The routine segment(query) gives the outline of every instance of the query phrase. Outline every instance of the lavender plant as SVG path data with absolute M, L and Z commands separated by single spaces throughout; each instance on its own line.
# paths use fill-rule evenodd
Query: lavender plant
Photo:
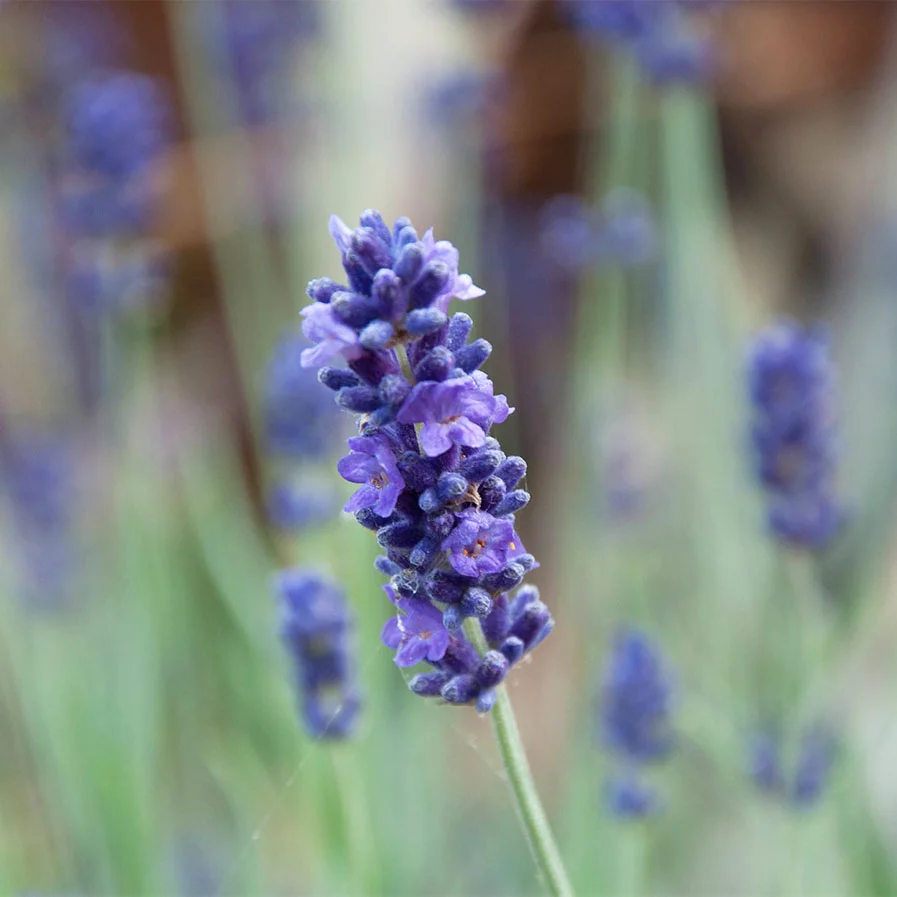
M 696 0 L 566 0 L 565 5 L 570 21 L 585 34 L 614 44 L 633 57 L 647 77 L 655 83 L 692 82 L 704 79 L 711 72 L 713 60 L 710 43 L 697 33 L 685 13 L 689 6 L 697 6 Z
M 104 310 L 117 309 L 154 295 L 164 278 L 167 260 L 164 251 L 151 239 L 160 199 L 156 165 L 170 138 L 167 99 L 154 79 L 131 72 L 115 72 L 83 78 L 71 87 L 64 102 L 62 144 L 62 186 L 64 219 L 70 248 L 67 269 L 68 292 L 84 306 Z
M 280 632 L 291 661 L 304 724 L 311 737 L 322 739 L 345 739 L 354 731 L 361 708 L 361 698 L 356 681 L 354 647 L 352 642 L 354 623 L 343 593 L 339 588 L 313 571 L 305 568 L 293 568 L 279 572 L 274 585 L 279 598 L 281 617 Z
M 828 335 L 820 328 L 803 328 L 790 320 L 782 320 L 756 338 L 750 349 L 747 366 L 749 390 L 754 415 L 751 428 L 757 478 L 768 496 L 768 527 L 776 537 L 791 546 L 812 550 L 825 547 L 838 531 L 846 516 L 835 491 L 837 451 L 834 409 L 835 372 L 830 358 Z
M 616 634 L 611 654 L 603 675 L 598 711 L 598 737 L 605 749 L 621 763 L 621 768 L 607 779 L 607 807 L 618 818 L 640 818 L 655 812 L 659 806 L 656 792 L 641 779 L 643 768 L 668 758 L 675 744 L 672 726 L 672 683 L 670 675 L 656 645 L 642 633 L 633 629 L 623 629 Z
M 751 779 L 758 790 L 767 795 L 783 801 L 800 810 L 809 810 L 817 804 L 824 794 L 837 753 L 837 746 L 833 734 L 827 727 L 816 725 L 805 729 L 801 735 L 798 755 L 790 777 L 785 769 L 781 733 L 774 731 L 759 732 L 750 743 L 749 770 Z
M 535 586 L 520 586 L 525 574 L 538 565 L 515 532 L 515 515 L 529 502 L 529 493 L 518 487 L 527 470 L 523 458 L 506 456 L 489 430 L 513 411 L 480 368 L 492 350 L 485 339 L 468 340 L 473 322 L 465 313 L 447 314 L 451 299 L 472 300 L 485 292 L 458 270 L 458 251 L 447 241 L 436 241 L 430 229 L 420 238 L 408 218 L 398 218 L 390 231 L 378 211 L 363 212 L 359 228 L 351 229 L 334 215 L 329 227 L 342 259 L 348 285 L 325 278 L 312 280 L 307 291 L 313 303 L 302 310 L 304 333 L 316 344 L 303 352 L 303 365 L 318 366 L 321 383 L 335 391 L 338 405 L 358 415 L 359 435 L 349 440 L 350 453 L 338 463 L 339 474 L 360 487 L 345 506 L 363 526 L 374 531 L 384 552 L 376 567 L 390 578 L 384 590 L 398 613 L 383 627 L 382 640 L 396 651 L 395 663 L 404 669 L 425 662 L 431 668 L 409 680 L 412 692 L 456 705 L 475 704 L 480 712 L 494 711 L 495 730 L 531 847 L 552 893 L 569 893 L 570 887 L 532 781 L 503 681 L 509 669 L 537 646 L 553 629 L 553 621 Z M 341 355 L 347 367 L 331 367 L 326 364 Z

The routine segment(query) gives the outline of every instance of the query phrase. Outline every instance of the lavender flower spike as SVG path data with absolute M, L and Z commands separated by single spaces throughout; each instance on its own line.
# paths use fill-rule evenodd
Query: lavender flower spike
M 524 549 L 515 531 L 515 515 L 526 506 L 531 496 L 517 486 L 527 467 L 521 458 L 507 458 L 489 431 L 513 411 L 482 368 L 492 349 L 483 338 L 468 342 L 472 321 L 464 314 L 447 315 L 451 298 L 467 300 L 484 294 L 466 275 L 458 274 L 458 250 L 426 231 L 421 239 L 408 218 L 399 218 L 390 229 L 378 212 L 367 210 L 355 229 L 334 215 L 328 225 L 345 270 L 346 286 L 325 278 L 312 281 L 307 292 L 314 302 L 302 310 L 304 332 L 318 344 L 303 353 L 302 364 L 309 367 L 342 356 L 349 367 L 321 369 L 320 382 L 337 393 L 337 405 L 358 415 L 359 435 L 349 440 L 350 452 L 338 462 L 339 474 L 360 487 L 344 506 L 364 526 L 374 531 L 385 553 L 377 565 L 390 579 L 390 592 L 398 613 L 383 629 L 382 641 L 396 651 L 396 663 L 403 667 L 425 662 L 435 670 L 411 690 L 455 704 L 475 704 L 485 713 L 495 705 L 497 688 L 507 669 L 550 634 L 554 621 L 532 586 L 511 594 L 538 562 Z M 468 617 L 478 618 L 485 634 L 485 646 L 475 647 L 461 625 Z
M 515 516 L 531 499 L 519 485 L 527 467 L 522 458 L 507 457 L 490 431 L 512 411 L 481 369 L 493 347 L 484 339 L 468 340 L 473 322 L 463 312 L 448 316 L 451 299 L 469 300 L 484 292 L 458 271 L 458 250 L 429 231 L 420 239 L 409 218 L 398 218 L 390 228 L 378 212 L 367 209 L 353 229 L 334 215 L 329 226 L 347 277 L 345 287 L 323 277 L 311 282 L 307 291 L 313 303 L 302 311 L 306 334 L 318 345 L 302 359 L 308 367 L 342 355 L 347 368 L 324 367 L 318 374 L 321 384 L 337 393 L 337 405 L 356 414 L 360 437 L 349 440 L 350 453 L 339 462 L 340 474 L 361 486 L 346 506 L 362 526 L 373 531 L 384 552 L 375 567 L 390 579 L 386 593 L 395 610 L 380 634 L 400 668 L 428 665 L 407 683 L 414 694 L 491 713 L 521 818 L 540 868 L 553 893 L 565 897 L 572 892 L 528 767 L 504 682 L 509 670 L 548 636 L 554 623 L 534 586 L 517 587 L 537 563 L 523 548 L 514 530 Z
M 748 389 L 752 407 L 751 438 L 757 478 L 766 492 L 768 500 L 768 526 L 773 534 L 787 544 L 804 549 L 822 549 L 833 538 L 843 522 L 845 514 L 836 497 L 837 434 L 834 422 L 835 372 L 830 356 L 827 335 L 822 328 L 803 328 L 786 318 L 762 333 L 751 344 L 747 364 Z

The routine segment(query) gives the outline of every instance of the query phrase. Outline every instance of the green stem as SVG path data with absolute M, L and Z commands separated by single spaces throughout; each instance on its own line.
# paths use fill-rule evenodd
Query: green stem
M 366 792 L 358 767 L 357 758 L 349 745 L 336 745 L 329 752 L 342 810 L 342 818 L 346 839 L 351 884 L 355 893 L 370 894 L 379 892 L 378 870 L 374 832 L 365 798 Z
M 498 686 L 498 698 L 491 712 L 494 731 L 519 818 L 537 866 L 550 892 L 557 897 L 568 897 L 573 891 L 538 793 L 524 748 L 511 702 L 505 686 Z M 466 633 L 479 653 L 483 654 L 490 649 L 478 621 L 470 618 L 465 625 Z
M 635 820 L 629 823 L 621 823 L 619 884 L 617 891 L 622 897 L 637 897 L 645 891 L 647 843 L 648 830 L 644 822 Z

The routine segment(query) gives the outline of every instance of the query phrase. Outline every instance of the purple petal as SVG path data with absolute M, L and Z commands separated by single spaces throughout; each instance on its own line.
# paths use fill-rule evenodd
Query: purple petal
M 337 463 L 337 469 L 341 477 L 349 482 L 356 483 L 362 483 L 368 481 L 381 471 L 381 466 L 377 459 L 368 454 L 355 453 L 341 457 Z
M 449 632 L 444 628 L 434 632 L 430 639 L 426 656 L 428 660 L 435 662 L 441 660 L 445 654 L 450 640 Z
M 448 451 L 452 445 L 452 440 L 449 435 L 449 430 L 457 425 L 447 425 L 439 423 L 426 423 L 421 430 L 419 436 L 424 453 L 429 457 L 436 457 Z M 477 444 L 481 445 L 485 438 L 481 429 L 477 428 L 482 436 L 481 441 Z
M 399 649 L 394 659 L 395 664 L 400 667 L 409 667 L 414 666 L 419 663 L 427 656 L 428 650 L 427 644 L 421 639 L 415 637 L 407 640 Z
M 450 441 L 460 445 L 471 447 L 480 447 L 485 441 L 486 435 L 482 427 L 465 417 L 461 417 L 447 427 L 449 434 Z
M 310 368 L 322 366 L 337 356 L 340 352 L 340 345 L 330 340 L 329 340 L 303 350 L 300 356 L 300 363 L 302 368 Z
M 336 244 L 338 249 L 342 255 L 345 255 L 349 248 L 353 231 L 335 214 L 329 218 L 329 231 Z
M 382 517 L 388 517 L 393 511 L 404 484 L 400 485 L 391 481 L 384 487 L 378 491 L 378 497 L 376 502 L 373 506 L 374 513 Z
M 452 567 L 460 574 L 473 577 L 477 576 L 479 572 L 477 563 L 477 559 L 463 554 L 461 550 L 453 553 L 449 556 L 449 561 Z
M 391 617 L 384 625 L 381 634 L 381 641 L 388 647 L 392 649 L 397 649 L 401 643 L 404 636 L 399 626 L 399 621 L 397 617 Z
M 464 274 L 458 276 L 455 282 L 454 289 L 454 297 L 460 300 L 465 301 L 481 297 L 486 294 L 484 290 L 473 284 L 472 279 L 470 275 Z
M 379 500 L 381 492 L 373 486 L 369 484 L 365 484 L 351 496 L 344 506 L 343 510 L 347 512 L 352 513 L 362 509 L 374 507 Z M 375 509 L 379 516 L 388 516 L 388 514 L 381 514 Z
M 376 456 L 378 448 L 384 444 L 383 440 L 375 437 L 367 436 L 356 436 L 348 439 L 348 446 L 353 451 Z

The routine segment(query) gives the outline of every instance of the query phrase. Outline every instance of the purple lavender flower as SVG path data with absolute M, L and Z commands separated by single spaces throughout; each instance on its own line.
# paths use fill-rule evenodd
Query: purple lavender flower
M 817 804 L 824 792 L 836 757 L 836 742 L 832 731 L 820 724 L 805 728 L 800 737 L 800 747 L 792 776 L 787 775 L 782 756 L 783 752 L 782 737 L 779 731 L 761 731 L 752 738 L 750 745 L 750 776 L 756 787 L 766 795 L 780 800 L 799 810 L 808 810 Z
M 419 239 L 409 219 L 399 218 L 390 231 L 378 212 L 366 211 L 354 230 L 334 215 L 329 228 L 343 262 L 347 285 L 323 277 L 309 283 L 308 294 L 315 302 L 304 310 L 307 334 L 320 344 L 303 359 L 309 365 L 343 355 L 347 368 L 322 367 L 318 375 L 322 384 L 337 393 L 337 404 L 357 414 L 361 435 L 349 441 L 351 453 L 339 462 L 339 472 L 361 487 L 346 506 L 363 526 L 375 532 L 384 553 L 375 564 L 390 581 L 384 590 L 398 613 L 383 627 L 382 640 L 397 652 L 395 661 L 402 668 L 424 662 L 431 667 L 408 684 L 416 694 L 460 705 L 475 704 L 483 714 L 492 708 L 508 670 L 552 632 L 553 619 L 533 586 L 519 586 L 527 572 L 538 566 L 514 532 L 514 515 L 529 503 L 529 493 L 518 487 L 527 472 L 524 459 L 506 456 L 489 430 L 512 413 L 505 396 L 496 394 L 491 380 L 480 369 L 492 350 L 484 339 L 469 340 L 473 321 L 463 313 L 447 315 L 450 299 L 472 299 L 484 292 L 458 271 L 458 252 L 449 242 L 437 242 L 429 230 Z M 462 620 L 476 617 L 489 647 L 483 654 L 464 635 Z
M 306 349 L 302 353 L 302 366 L 307 368 L 321 366 L 342 353 L 346 359 L 356 358 L 362 353 L 358 343 L 358 335 L 352 328 L 338 320 L 329 306 L 321 303 L 315 303 L 302 309 L 300 313 L 304 319 L 302 327 L 304 335 L 317 344 Z
M 168 143 L 167 105 L 161 95 L 158 84 L 149 77 L 129 72 L 87 79 L 75 83 L 66 99 L 66 149 L 70 165 L 83 175 L 107 178 L 116 183 L 121 183 L 133 177 L 155 162 Z
M 456 571 L 464 575 L 474 577 L 484 574 L 498 572 L 506 566 L 509 552 L 516 548 L 516 536 L 512 523 L 506 519 L 497 519 L 482 511 L 468 510 L 458 515 L 456 526 L 442 544 L 442 550 L 450 552 L 449 562 Z
M 28 431 L 13 434 L 13 438 L 0 443 L 0 495 L 8 504 L 7 510 L 14 530 L 15 548 L 18 554 L 18 577 L 23 603 L 29 610 L 60 610 L 71 603 L 73 581 L 77 568 L 75 503 L 77 499 L 75 459 L 70 438 L 61 433 L 41 433 Z
M 321 389 L 316 377 L 301 363 L 304 353 L 308 347 L 307 341 L 299 334 L 288 334 L 278 343 L 267 368 L 264 401 L 266 438 L 269 451 L 278 456 L 298 460 L 317 460 L 332 457 L 344 435 L 340 430 L 341 413 L 327 393 Z
M 672 688 L 671 678 L 657 647 L 642 633 L 633 629 L 621 629 L 615 636 L 611 655 L 604 669 L 598 708 L 598 735 L 603 745 L 622 766 L 622 771 L 609 776 L 607 797 L 609 810 L 620 819 L 640 818 L 658 811 L 658 802 L 654 790 L 642 783 L 636 774 L 640 769 L 667 758 L 674 747 L 671 718 Z
M 614 43 L 629 51 L 639 63 L 647 76 L 656 83 L 693 82 L 705 79 L 711 74 L 713 60 L 711 44 L 692 32 L 686 8 L 696 5 L 690 0 L 566 0 L 565 7 L 572 24 L 584 34 Z
M 228 0 L 221 4 L 220 48 L 233 73 L 241 114 L 248 125 L 260 125 L 275 117 L 288 91 L 290 64 L 303 42 L 313 38 L 319 29 L 319 4 L 307 0 Z
M 670 717 L 672 695 L 671 682 L 656 646 L 641 633 L 634 630 L 622 630 L 615 637 L 611 656 L 606 667 L 602 687 L 600 709 L 600 737 L 606 747 L 629 761 L 642 764 L 660 760 L 668 756 L 674 745 Z
M 653 219 L 647 200 L 636 191 L 619 188 L 608 193 L 598 209 L 592 209 L 581 197 L 565 195 L 555 197 L 544 208 L 540 216 L 542 224 L 541 243 L 543 252 L 560 267 L 576 272 L 592 265 L 634 267 L 647 262 L 654 253 L 657 241 Z
M 113 72 L 76 81 L 66 95 L 63 110 L 61 195 L 68 250 L 65 275 L 70 296 L 83 307 L 94 310 L 122 310 L 156 301 L 168 280 L 167 254 L 149 239 L 162 199 L 154 170 L 170 141 L 170 110 L 167 96 L 156 80 L 131 72 Z M 110 243 L 127 240 L 128 252 L 109 252 Z
M 268 519 L 275 528 L 290 532 L 296 532 L 325 523 L 336 516 L 336 512 L 339 506 L 332 488 L 308 485 L 303 488 L 284 482 L 277 482 L 269 490 L 266 499 L 266 510 Z
M 370 507 L 379 517 L 387 517 L 393 512 L 398 498 L 405 485 L 404 481 L 398 469 L 391 445 L 385 437 L 376 435 L 369 437 L 358 437 L 349 439 L 348 443 L 351 453 L 339 460 L 337 468 L 341 476 L 349 482 L 363 484 L 361 489 L 357 490 L 346 504 L 343 510 L 353 512 Z
M 624 773 L 609 776 L 605 784 L 607 809 L 612 815 L 621 820 L 639 820 L 657 812 L 659 808 L 659 802 L 655 790 L 637 779 L 630 770 Z
M 360 696 L 355 681 L 354 649 L 352 643 L 353 621 L 341 590 L 336 586 L 313 571 L 303 568 L 293 568 L 279 572 L 275 581 L 275 592 L 279 598 L 281 616 L 280 633 L 292 662 L 305 725 L 314 738 L 342 739 L 352 734 L 361 708 Z
M 426 659 L 433 662 L 439 661 L 444 657 L 450 638 L 448 630 L 444 626 L 442 613 L 428 602 L 412 598 L 397 600 L 396 605 L 404 613 L 388 620 L 383 629 L 381 637 L 385 645 L 397 651 L 394 662 L 400 667 L 411 667 Z
M 834 495 L 837 454 L 834 407 L 834 369 L 830 359 L 827 334 L 820 329 L 804 329 L 790 320 L 783 320 L 756 337 L 750 349 L 747 365 L 748 389 L 753 408 L 751 435 L 758 478 L 768 495 L 768 523 L 772 532 L 788 544 L 811 549 L 823 548 L 836 533 L 844 519 L 844 513 Z
M 420 441 L 426 455 L 433 457 L 440 455 L 449 450 L 453 445 L 475 447 L 483 446 L 486 436 L 483 427 L 472 418 L 491 419 L 499 408 L 499 402 L 485 390 L 479 388 L 471 378 L 463 377 L 440 382 L 427 381 L 416 385 L 398 413 L 397 420 L 401 423 L 422 423 Z

